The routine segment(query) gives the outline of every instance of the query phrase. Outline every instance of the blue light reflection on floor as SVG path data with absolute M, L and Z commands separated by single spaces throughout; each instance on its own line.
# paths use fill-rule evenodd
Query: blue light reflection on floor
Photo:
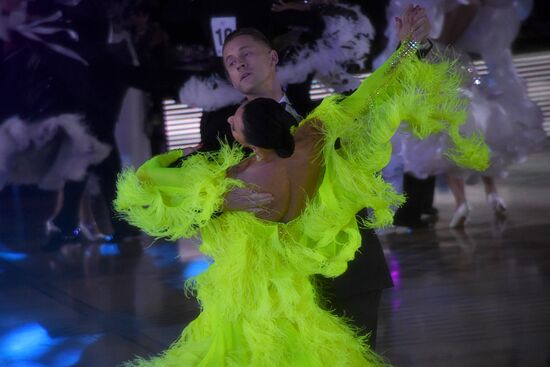
M 37 323 L 30 323 L 15 329 L 0 339 L 0 360 L 6 359 L 15 361 L 20 360 L 30 360 L 42 357 L 48 350 L 54 346 L 45 329 Z
M 213 261 L 207 257 L 200 257 L 190 262 L 184 267 L 183 272 L 183 281 L 193 277 L 198 275 L 206 271 Z
M 99 251 L 102 256 L 116 256 L 120 255 L 120 251 L 119 247 L 117 243 L 102 243 L 99 247 Z
M 154 266 L 158 268 L 166 268 L 171 266 L 178 265 L 180 262 L 178 258 L 179 256 L 177 247 L 173 244 L 155 243 L 156 244 L 149 246 L 151 247 L 146 248 L 146 252 L 150 257 L 153 262 Z
M 14 363 L 9 365 L 9 367 L 50 367 L 46 365 L 47 364 L 33 362 L 23 361 L 21 362 L 14 362 Z M 0 360 L 1 363 L 3 361 L 1 360 Z
M 16 262 L 25 260 L 28 256 L 28 255 L 21 253 L 0 251 L 0 259 L 5 260 L 11 262 Z
M 70 348 L 72 349 L 67 349 L 60 352 L 56 354 L 52 360 L 51 366 L 60 367 L 68 366 L 66 367 L 72 366 L 79 362 L 83 349 L 75 348 Z M 90 344 L 98 338 L 89 343 Z
M 102 334 L 79 336 L 51 338 L 48 334 L 47 330 L 38 323 L 29 323 L 10 330 L 8 333 L 0 337 L 0 366 L 27 367 L 68 367 L 77 363 L 84 349 L 99 339 Z
M 0 258 L 1 260 L 5 260 L 11 262 L 16 262 L 25 260 L 28 256 L 29 255 L 19 252 L 15 252 L 8 248 L 5 244 L 0 242 Z

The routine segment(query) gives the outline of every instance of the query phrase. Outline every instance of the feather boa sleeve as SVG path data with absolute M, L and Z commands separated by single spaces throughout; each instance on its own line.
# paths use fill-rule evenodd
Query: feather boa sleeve
M 436 64 L 417 59 L 415 42 L 407 42 L 402 45 L 385 64 L 364 80 L 358 89 L 349 97 L 335 96 L 328 98 L 301 123 L 311 120 L 322 121 L 325 137 L 323 156 L 326 165 L 324 178 L 319 193 L 319 206 L 311 212 L 317 212 L 303 228 L 313 236 L 321 228 L 334 226 L 334 212 L 355 212 L 365 207 L 372 209 L 372 217 L 364 223 L 371 227 L 382 227 L 392 223 L 393 208 L 403 202 L 404 198 L 396 193 L 392 186 L 384 181 L 379 173 L 389 162 L 391 155 L 391 139 L 403 121 L 419 139 L 438 133 L 448 134 L 454 145 L 445 154 L 459 165 L 480 170 L 486 169 L 488 165 L 489 151 L 481 135 L 463 136 L 458 132 L 467 117 L 467 101 L 461 96 L 460 89 L 462 82 L 461 74 L 456 70 L 453 62 L 443 61 Z M 338 235 L 336 224 L 333 238 L 323 242 L 329 243 Z
M 182 156 L 182 150 L 172 151 L 152 158 L 141 166 L 136 172 L 129 168 L 119 175 L 117 183 L 117 197 L 114 203 L 115 209 L 121 217 L 150 235 L 158 238 L 162 237 L 173 240 L 183 237 L 192 237 L 201 228 L 206 225 L 217 212 L 221 210 L 226 192 L 235 187 L 243 186 L 241 181 L 226 177 L 226 170 L 241 161 L 243 157 L 242 150 L 224 145 L 222 150 L 216 154 L 200 153 L 186 159 L 180 167 L 170 168 L 170 164 Z

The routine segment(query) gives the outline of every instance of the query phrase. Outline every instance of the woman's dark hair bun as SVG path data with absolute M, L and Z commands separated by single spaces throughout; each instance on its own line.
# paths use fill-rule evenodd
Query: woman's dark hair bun
M 248 143 L 266 149 L 273 149 L 280 158 L 289 158 L 293 153 L 295 148 L 293 135 L 291 134 L 290 129 L 296 122 L 295 118 L 289 113 L 279 103 L 272 99 L 266 98 L 257 98 L 245 104 L 243 114 L 244 134 Z
M 288 134 L 288 138 L 284 139 L 282 139 L 286 141 L 282 141 L 280 146 L 274 149 L 277 155 L 282 158 L 287 158 L 291 156 L 294 152 L 295 147 L 294 142 L 293 136 L 291 135 L 289 130 Z

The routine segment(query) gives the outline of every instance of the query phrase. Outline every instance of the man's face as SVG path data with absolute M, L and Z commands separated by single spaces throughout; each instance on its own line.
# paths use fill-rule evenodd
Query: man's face
M 275 82 L 276 65 L 278 61 L 277 53 L 262 43 L 247 35 L 243 35 L 235 38 L 225 45 L 223 53 L 223 61 L 226 70 L 234 87 L 243 94 L 248 95 L 261 94 L 262 91 L 271 87 L 269 84 Z

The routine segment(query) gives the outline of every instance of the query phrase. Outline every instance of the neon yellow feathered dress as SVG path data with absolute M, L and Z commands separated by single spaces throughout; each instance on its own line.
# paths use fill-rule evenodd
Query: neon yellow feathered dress
M 182 151 L 175 151 L 153 158 L 142 166 L 138 172 L 126 171 L 119 178 L 116 208 L 128 221 L 154 236 L 171 238 L 190 237 L 200 231 L 203 241 L 199 249 L 213 260 L 212 266 L 186 284 L 196 292 L 202 313 L 184 329 L 180 338 L 164 353 L 152 359 L 129 362 L 131 366 L 180 367 L 187 366 L 230 367 L 235 366 L 274 367 L 377 366 L 385 364 L 365 343 L 365 338 L 356 334 L 345 321 L 318 306 L 310 278 L 317 273 L 331 278 L 342 274 L 361 243 L 355 214 L 364 207 L 372 208 L 372 218 L 365 224 L 376 227 L 390 224 L 392 219 L 391 207 L 404 201 L 378 173 L 389 161 L 391 148 L 390 139 L 402 121 L 406 121 L 417 136 L 422 137 L 445 130 L 457 145 L 449 155 L 461 165 L 482 169 L 488 164 L 488 150 L 479 136 L 465 138 L 459 135 L 458 128 L 466 117 L 465 104 L 458 91 L 460 80 L 449 63 L 429 64 L 416 59 L 414 44 L 408 42 L 398 50 L 389 61 L 364 81 L 357 91 L 349 97 L 336 96 L 326 99 L 302 124 L 312 119 L 322 119 L 325 137 L 322 155 L 324 162 L 323 178 L 317 194 L 310 202 L 302 215 L 286 224 L 264 221 L 247 212 L 227 212 L 217 215 L 227 191 L 244 183 L 226 176 L 227 169 L 244 159 L 241 149 L 224 146 L 219 153 L 193 155 L 179 168 L 165 168 L 181 155 Z M 334 148 L 338 138 L 340 147 Z

